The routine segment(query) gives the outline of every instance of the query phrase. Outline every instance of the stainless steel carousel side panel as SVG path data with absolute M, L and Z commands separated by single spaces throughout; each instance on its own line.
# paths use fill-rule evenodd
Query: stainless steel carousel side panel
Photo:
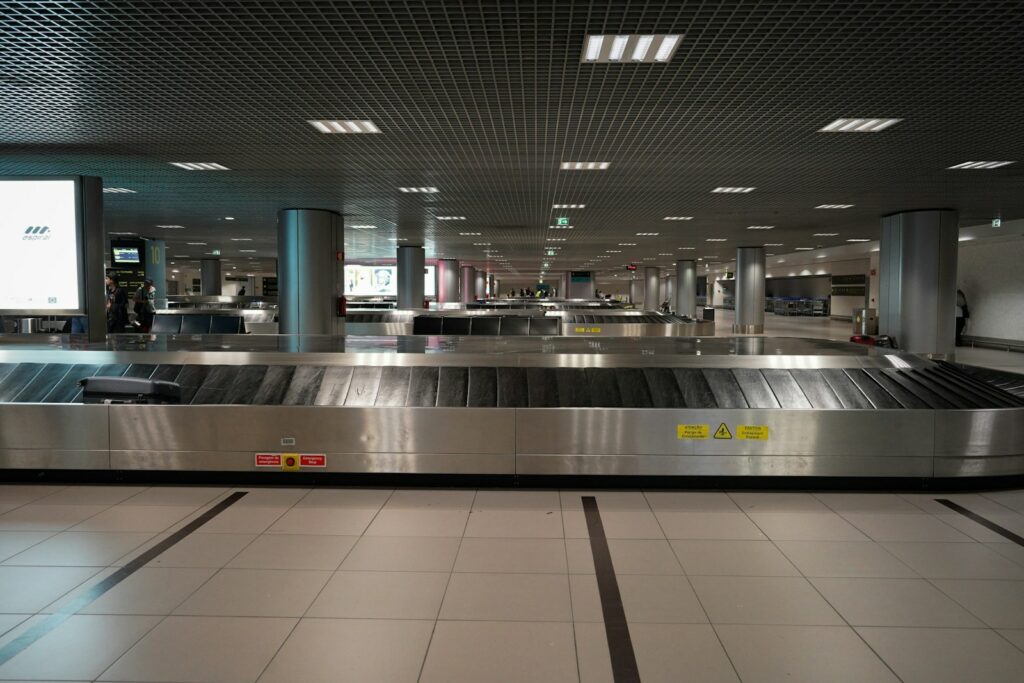
M 109 469 L 108 406 L 102 405 L 8 404 L 0 405 L 0 468 L 23 469 Z
M 935 477 L 997 476 L 1024 473 L 1024 409 L 1010 408 L 1005 409 L 937 411 L 935 430 Z
M 270 406 L 112 406 L 111 411 L 111 467 L 115 469 L 144 469 L 244 471 L 263 469 L 255 466 L 255 453 L 310 453 L 327 455 L 321 471 L 358 472 L 513 474 L 515 453 L 514 411 L 509 409 Z
M 931 476 L 934 444 L 934 417 L 931 411 L 749 410 L 528 409 L 517 410 L 518 474 L 569 474 L 709 475 L 732 476 L 763 475 L 786 476 Z

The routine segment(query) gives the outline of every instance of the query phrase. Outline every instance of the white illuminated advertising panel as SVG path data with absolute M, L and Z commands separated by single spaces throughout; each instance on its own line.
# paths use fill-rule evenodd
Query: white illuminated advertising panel
M 10 315 L 25 314 L 82 313 L 81 235 L 79 227 L 77 182 L 72 179 L 0 179 L 0 314 Z
M 345 296 L 373 296 L 392 297 L 397 296 L 397 266 L 382 266 L 347 264 L 345 267 Z M 426 266 L 424 278 L 424 296 L 434 296 L 436 288 L 435 283 L 435 266 Z

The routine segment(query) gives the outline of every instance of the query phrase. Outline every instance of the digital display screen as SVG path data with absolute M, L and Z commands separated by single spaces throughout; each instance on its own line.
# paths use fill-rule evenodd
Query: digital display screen
M 382 265 L 380 266 L 348 264 L 344 267 L 345 291 L 345 296 L 397 296 L 397 266 Z M 425 267 L 424 282 L 424 296 L 434 296 L 436 292 L 435 273 L 435 267 L 430 265 Z
M 114 263 L 123 264 L 137 264 L 141 262 L 139 250 L 137 247 L 113 247 L 112 254 Z
M 78 212 L 78 183 L 71 179 L 2 179 L 0 183 L 0 314 L 83 312 L 81 239 Z

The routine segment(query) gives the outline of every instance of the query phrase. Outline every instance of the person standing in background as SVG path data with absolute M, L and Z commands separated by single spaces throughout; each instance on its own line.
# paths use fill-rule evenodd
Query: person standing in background
M 108 276 L 107 321 L 109 333 L 124 333 L 128 324 L 128 297 L 124 290 L 120 287 L 119 282 L 115 276 Z
M 152 279 L 147 278 L 134 294 L 134 311 L 136 315 L 136 320 L 139 326 L 141 332 L 146 333 L 150 331 L 155 315 L 155 287 Z
M 963 346 L 963 333 L 969 314 L 969 310 L 965 295 L 962 290 L 958 289 L 956 296 L 956 319 L 955 346 Z

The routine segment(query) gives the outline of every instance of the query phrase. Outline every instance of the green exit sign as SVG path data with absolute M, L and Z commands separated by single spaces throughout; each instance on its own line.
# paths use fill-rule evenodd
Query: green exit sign
M 556 224 L 560 226 L 565 226 L 569 225 L 569 218 L 567 217 L 559 217 L 557 218 L 557 222 Z

